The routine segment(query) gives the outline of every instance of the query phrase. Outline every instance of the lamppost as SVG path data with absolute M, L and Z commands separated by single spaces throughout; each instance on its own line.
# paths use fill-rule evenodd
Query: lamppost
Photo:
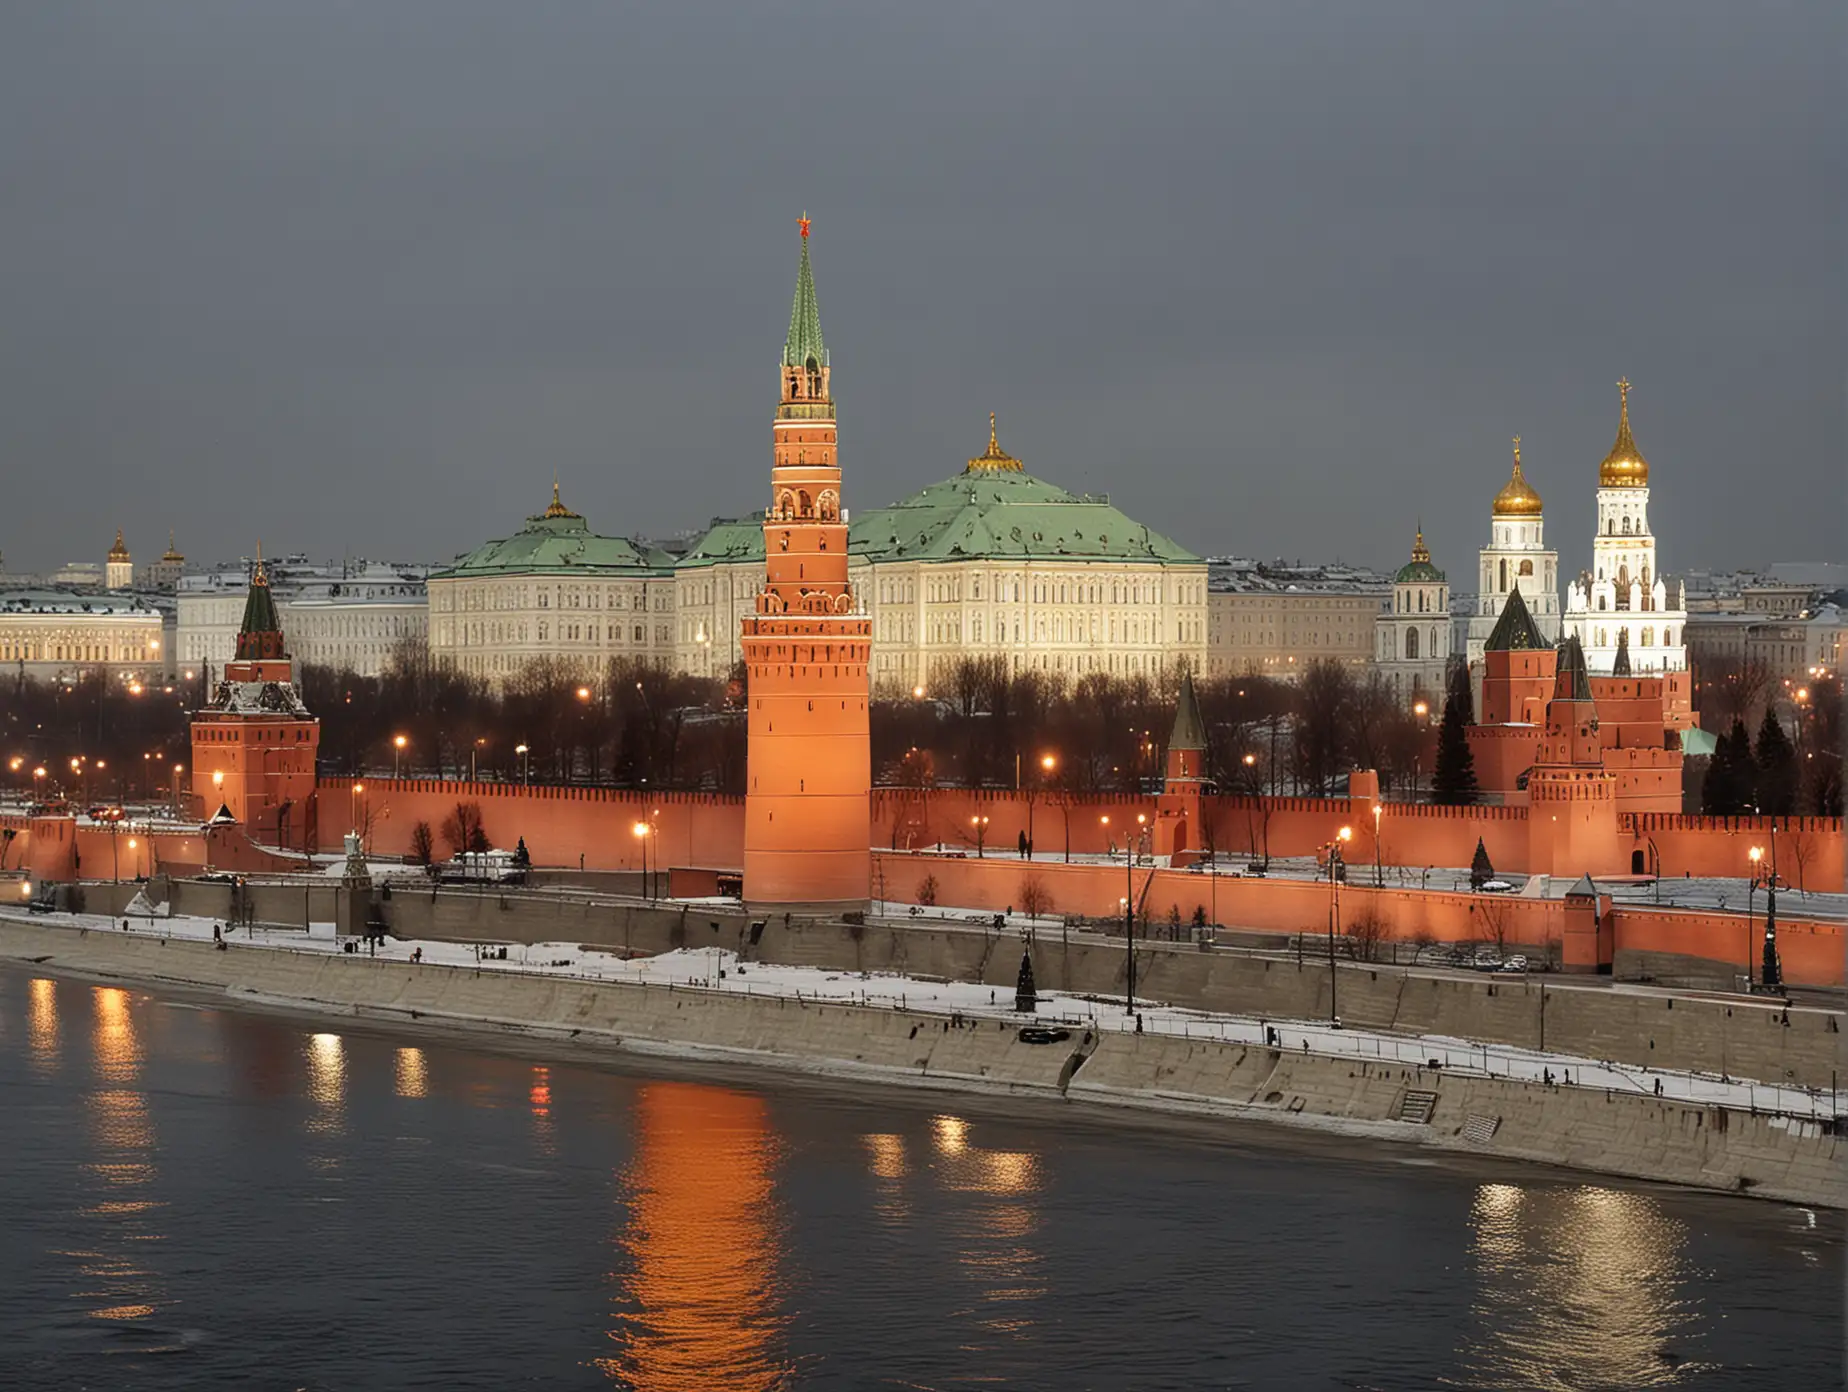
M 651 825 L 645 821 L 636 821 L 631 828 L 640 848 L 642 871 L 644 883 L 644 897 L 652 901 L 654 897 L 648 873 L 648 839 L 651 833 Z
M 1766 884 L 1767 894 L 1767 914 L 1765 922 L 1761 968 L 1761 981 L 1766 990 L 1781 989 L 1781 969 L 1776 946 L 1775 899 L 1777 884 L 1776 838 L 1776 818 L 1771 821 L 1770 851 L 1770 869 Z
M 478 753 L 486 745 L 487 741 L 485 737 L 479 737 L 474 740 L 471 750 L 471 783 L 478 781 Z
M 974 829 L 978 854 L 978 858 L 984 858 L 984 848 L 986 828 L 989 823 L 990 819 L 987 815 L 977 814 L 971 817 L 971 824 Z
M 1411 801 L 1418 802 L 1421 786 L 1421 774 L 1420 767 L 1422 748 L 1422 733 L 1414 753 L 1414 772 Z M 1428 704 L 1421 700 L 1414 704 L 1413 711 L 1422 729 L 1425 725 L 1429 710 Z
M 1376 858 L 1376 888 L 1383 888 L 1383 878 L 1381 840 L 1381 822 L 1383 811 L 1383 805 L 1376 799 L 1372 811 L 1375 824 L 1375 834 L 1374 838 Z
M 1146 850 L 1147 833 L 1147 815 L 1139 812 L 1137 816 L 1138 830 L 1136 839 L 1130 846 L 1129 853 L 1133 859 L 1141 854 Z
M 522 782 L 523 786 L 530 784 L 530 776 L 529 745 L 522 743 L 515 746 L 514 752 L 521 758 Z
M 180 780 L 184 765 L 176 762 L 173 766 L 173 779 L 171 791 L 172 797 L 174 819 L 178 820 L 180 816 Z
M 1048 753 L 1041 756 L 1039 762 L 1041 771 L 1037 791 L 1043 792 L 1047 780 L 1056 766 L 1056 759 L 1052 754 Z M 1029 857 L 1033 854 L 1034 834 L 1034 798 L 1028 798 L 1027 848 Z M 1018 762 L 1019 756 L 1017 753 L 1017 782 L 1018 780 Z
M 360 782 L 356 782 L 351 786 L 349 800 L 349 820 L 353 830 L 361 831 L 360 820 L 359 801 L 364 792 L 364 785 Z
M 1103 829 L 1106 839 L 1106 854 L 1108 859 L 1113 850 L 1109 837 L 1109 832 L 1110 818 L 1108 814 L 1102 814 L 1100 817 L 1100 825 Z
M 394 782 L 400 778 L 400 762 L 402 754 L 408 743 L 407 737 L 401 733 L 393 738 L 394 760 Z
M 1324 848 L 1328 851 L 1329 879 L 1331 892 L 1328 925 L 1328 949 L 1330 984 L 1330 1004 L 1331 1026 L 1339 1027 L 1335 938 L 1338 911 L 1340 878 L 1339 869 L 1342 859 L 1342 846 L 1351 841 L 1353 833 L 1351 826 L 1342 826 L 1335 839 Z
M 1748 885 L 1748 902 L 1745 965 L 1748 993 L 1753 985 L 1753 940 L 1755 924 L 1752 907 L 1753 896 L 1760 882 L 1760 867 L 1764 852 L 1762 847 L 1754 846 L 1748 850 L 1748 858 L 1751 864 L 1751 875 Z

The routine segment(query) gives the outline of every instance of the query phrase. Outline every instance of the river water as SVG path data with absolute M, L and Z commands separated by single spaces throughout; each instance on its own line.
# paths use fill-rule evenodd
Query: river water
M 0 1386 L 11 1389 L 631 1388 L 659 1392 L 890 1388 L 1361 1389 L 1829 1388 L 1842 1386 L 1842 1215 L 1367 1144 L 1253 1124 L 1086 1116 L 1068 1106 L 805 1083 L 735 1071 L 617 1071 L 210 1007 L 136 991 L 0 970 Z

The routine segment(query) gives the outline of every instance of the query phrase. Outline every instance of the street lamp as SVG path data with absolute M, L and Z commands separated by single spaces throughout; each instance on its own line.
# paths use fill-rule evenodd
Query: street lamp
M 530 783 L 529 745 L 522 743 L 515 746 L 514 752 L 520 757 L 522 769 L 522 781 L 523 785 Z
M 977 814 L 971 817 L 971 824 L 974 829 L 979 859 L 984 857 L 985 832 L 990 819 L 987 815 Z
M 1145 849 L 1147 837 L 1147 814 L 1138 813 L 1137 818 L 1138 827 L 1137 840 L 1130 848 L 1130 854 L 1133 858 L 1141 853 Z
M 648 840 L 651 830 L 650 824 L 645 821 L 637 821 L 632 826 L 632 834 L 636 839 L 640 848 L 642 871 L 644 882 L 644 897 L 653 900 L 648 873 Z
M 1752 908 L 1753 895 L 1760 882 L 1760 868 L 1764 853 L 1762 846 L 1753 846 L 1748 851 L 1748 858 L 1751 864 L 1751 877 L 1748 883 L 1748 900 L 1746 954 L 1746 978 L 1749 993 L 1753 980 L 1753 931 L 1755 924 Z
M 1381 822 L 1383 811 L 1383 805 L 1376 800 L 1372 809 L 1375 827 L 1376 877 L 1376 888 L 1383 888 L 1382 854 L 1380 841 L 1381 835 Z
M 407 737 L 401 733 L 393 738 L 394 756 L 394 782 L 400 778 L 400 762 L 401 756 L 408 743 Z
M 1100 824 L 1103 829 L 1106 839 L 1106 853 L 1107 859 L 1113 849 L 1109 836 L 1110 817 L 1107 813 L 1100 816 Z
M 1328 852 L 1329 878 L 1331 893 L 1328 925 L 1328 948 L 1330 983 L 1330 1013 L 1332 1026 L 1339 1028 L 1335 942 L 1335 933 L 1339 910 L 1339 881 L 1338 869 L 1342 860 L 1341 847 L 1352 840 L 1353 832 L 1351 826 L 1342 826 L 1338 832 L 1336 838 L 1325 848 Z
M 364 784 L 356 781 L 351 787 L 349 801 L 349 819 L 354 831 L 360 831 L 359 820 L 358 801 L 364 793 Z
M 1775 897 L 1777 885 L 1776 839 L 1776 818 L 1771 819 L 1770 849 L 1770 867 L 1766 882 L 1767 898 L 1767 914 L 1765 922 L 1761 968 L 1761 981 L 1766 990 L 1781 989 L 1781 967 L 1776 946 Z
M 926 689 L 922 684 L 914 685 L 913 694 L 914 699 L 923 700 L 926 694 Z

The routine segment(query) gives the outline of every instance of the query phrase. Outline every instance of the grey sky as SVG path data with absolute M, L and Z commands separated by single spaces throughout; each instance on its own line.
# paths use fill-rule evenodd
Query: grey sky
M 1107 490 L 1126 511 L 1199 551 L 1398 562 L 1421 515 L 1438 562 L 1467 587 L 1515 433 L 1569 570 L 1587 559 L 1596 468 L 1615 431 L 1617 376 L 1627 374 L 1666 568 L 1841 558 L 1844 513 L 1843 6 L 1706 0 L 1637 4 L 1410 3 L 867 5 L 362 2 L 95 4 L 14 0 L 0 11 L 0 406 L 7 486 L 0 541 L 12 569 L 100 558 L 119 523 L 141 561 L 160 551 L 170 525 L 195 559 L 265 548 L 442 560 L 544 505 L 553 473 L 598 530 L 668 532 L 762 504 L 799 212 L 809 211 L 822 320 L 834 363 L 849 507 L 879 505 L 951 473 L 984 445 L 988 410 L 1029 470 L 1072 489 Z

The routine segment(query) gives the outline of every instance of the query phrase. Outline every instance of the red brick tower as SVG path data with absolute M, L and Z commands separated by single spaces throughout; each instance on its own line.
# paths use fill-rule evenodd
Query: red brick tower
M 1626 872 L 1625 851 L 1617 836 L 1616 777 L 1605 769 L 1597 713 L 1583 651 L 1575 634 L 1560 644 L 1554 694 L 1546 707 L 1544 728 L 1529 779 L 1529 860 L 1530 870 L 1575 878 L 1586 873 L 1601 876 Z
M 1167 745 L 1164 789 L 1158 800 L 1154 839 L 1155 855 L 1171 857 L 1171 864 L 1178 869 L 1201 858 L 1194 847 L 1204 844 L 1201 799 L 1206 787 L 1204 757 L 1206 750 L 1205 732 L 1189 670 L 1183 670 L 1174 725 Z
M 1505 805 L 1518 806 L 1527 802 L 1526 777 L 1536 758 L 1544 725 L 1546 704 L 1554 690 L 1557 656 L 1528 612 L 1517 580 L 1484 646 L 1479 717 L 1466 733 L 1481 789 L 1499 796 Z
M 870 741 L 868 725 L 870 622 L 859 610 L 848 579 L 848 526 L 843 507 L 828 356 L 821 335 L 808 249 L 809 220 L 802 218 L 799 279 L 781 367 L 781 400 L 775 420 L 771 500 L 765 516 L 766 585 L 742 627 L 742 650 L 748 673 L 748 759 L 744 867 L 744 897 L 753 905 L 839 910 L 864 907 L 870 894 Z
M 318 721 L 309 715 L 293 684 L 293 673 L 266 573 L 260 557 L 253 574 L 233 660 L 227 664 L 207 707 L 195 713 L 191 727 L 194 802 L 204 817 L 214 815 L 221 806 L 244 825 L 251 839 L 303 850 L 316 849 L 315 763 L 319 736 Z

